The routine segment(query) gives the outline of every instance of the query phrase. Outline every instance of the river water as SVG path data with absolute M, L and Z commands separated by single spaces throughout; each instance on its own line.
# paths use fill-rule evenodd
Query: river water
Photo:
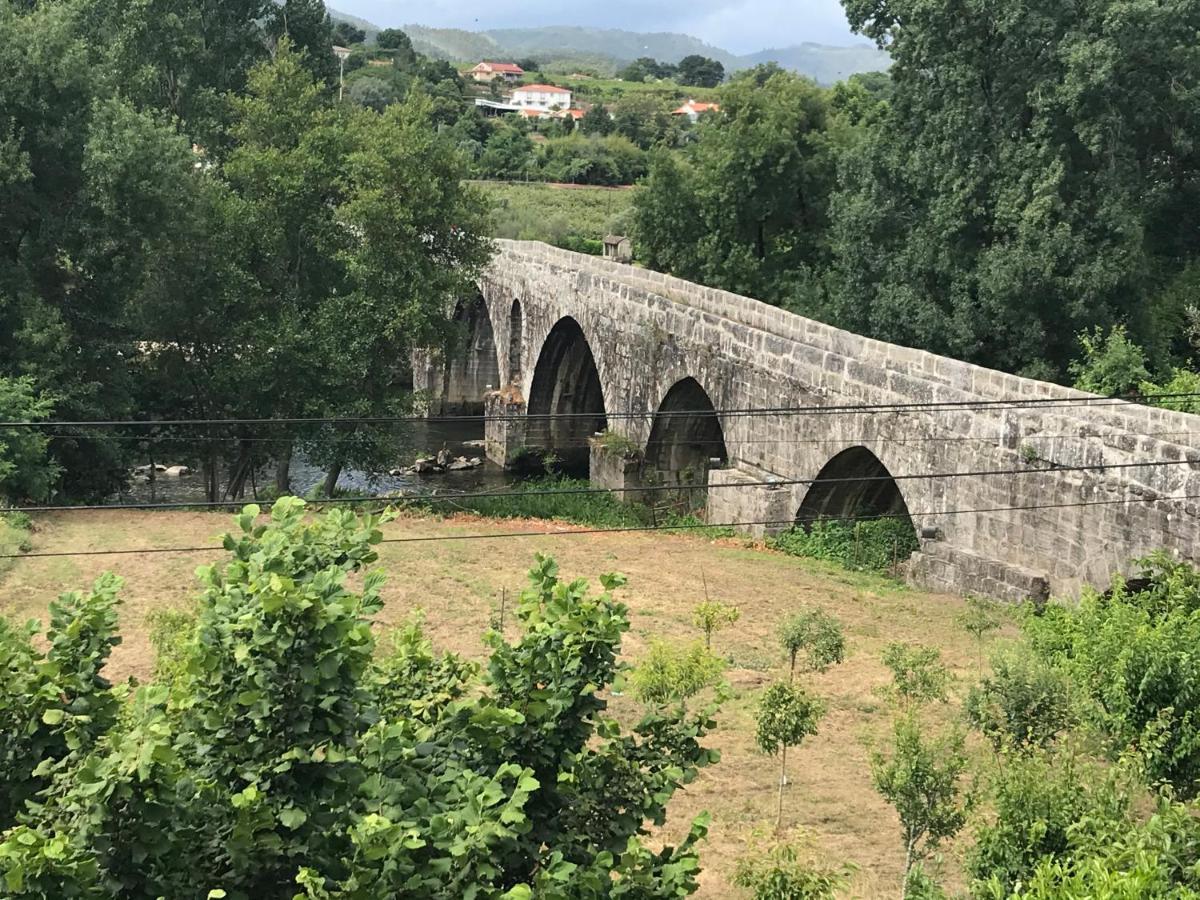
M 339 488 L 378 494 L 422 494 L 434 492 L 470 492 L 502 488 L 515 480 L 510 473 L 486 460 L 482 444 L 484 424 L 480 421 L 460 422 L 412 422 L 406 429 L 399 458 L 388 469 L 408 467 L 419 457 L 431 456 L 443 448 L 453 457 L 484 458 L 484 466 L 461 471 L 421 475 L 393 475 L 348 469 L 343 471 L 338 482 Z M 153 503 L 206 501 L 204 479 L 197 469 L 192 474 L 175 477 L 159 473 L 152 484 L 143 478 L 133 478 L 125 492 L 111 499 L 117 503 Z M 293 493 L 298 496 L 305 496 L 324 481 L 326 472 L 298 454 L 292 460 L 290 473 Z M 260 490 L 274 484 L 274 469 L 272 465 L 258 470 L 255 480 Z M 253 492 L 248 484 L 246 502 L 253 500 Z M 169 459 L 161 461 L 168 466 L 175 462 Z

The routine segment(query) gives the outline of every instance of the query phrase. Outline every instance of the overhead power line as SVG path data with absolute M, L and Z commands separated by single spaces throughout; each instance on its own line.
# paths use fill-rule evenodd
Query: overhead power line
M 684 443 L 690 446 L 716 445 L 731 445 L 739 446 L 773 444 L 796 445 L 842 445 L 871 442 L 890 444 L 955 443 L 1000 443 L 1007 435 L 917 435 L 897 437 L 882 437 L 878 435 L 868 435 L 827 438 L 782 437 L 778 438 L 719 438 L 689 437 Z M 289 439 L 277 437 L 254 437 L 239 435 L 132 435 L 110 434 L 103 439 L 148 444 L 178 442 L 190 444 L 218 443 L 222 444 L 237 443 L 279 445 Z M 1120 434 L 1134 437 L 1171 438 L 1200 436 L 1200 431 L 1188 430 L 1158 431 L 1135 431 L 1121 430 Z M 1087 440 L 1103 436 L 1094 434 L 1030 432 L 1023 437 L 1041 440 Z M 580 449 L 590 446 L 591 438 L 577 440 L 557 441 L 553 449 Z M 309 436 L 301 440 L 303 444 L 327 446 L 340 440 L 335 436 Z M 52 433 L 44 435 L 50 439 L 78 439 L 86 436 L 76 433 Z M 441 443 L 464 446 L 465 442 L 445 440 L 443 436 L 435 436 L 443 439 Z
M 797 525 L 796 520 L 766 520 L 717 523 L 690 523 L 656 526 L 635 526 L 604 528 L 576 528 L 564 531 L 522 531 L 491 534 L 431 535 L 382 539 L 382 544 L 428 543 L 452 541 L 513 539 L 531 537 L 554 537 L 651 532 L 673 532 L 703 529 L 728 529 L 750 527 L 784 527 Z M 1129 503 L 1172 502 L 1200 499 L 1200 493 L 1162 497 L 1128 497 L 1119 499 L 1042 504 L 928 511 L 905 514 L 895 513 L 837 517 L 836 521 L 849 522 L 891 519 L 947 517 L 964 515 L 1117 505 Z M 135 548 L 104 550 L 48 551 L 0 555 L 0 559 L 23 559 L 141 555 L 180 554 L 204 552 L 222 552 L 223 546 L 212 545 L 168 548 Z
M 795 416 L 899 412 L 970 411 L 997 409 L 1137 407 L 1144 400 L 1156 401 L 1200 398 L 1200 392 L 1177 392 L 1152 396 L 1102 397 L 1017 398 L 1005 400 L 974 400 L 863 404 L 842 404 L 756 408 L 669 410 L 638 412 L 607 412 L 603 411 L 548 413 L 530 412 L 508 415 L 475 414 L 448 416 L 405 415 L 399 416 L 191 419 L 115 420 L 67 420 L 17 421 L 0 423 L 1 428 L 136 428 L 220 426 L 294 426 L 317 425 L 339 426 L 392 424 L 409 422 L 434 423 L 505 421 L 543 421 L 569 419 L 641 419 L 715 416 L 727 418 L 790 415 Z
M 762 480 L 689 485 L 633 485 L 617 489 L 624 493 L 673 493 L 756 487 L 816 486 L 897 481 L 932 480 L 1088 472 L 1154 467 L 1193 466 L 1200 470 L 1200 460 L 1183 459 L 1065 466 L 1055 465 L 1049 468 L 1018 468 L 921 473 L 913 473 L 797 479 L 774 478 Z M 490 491 L 454 494 L 422 494 L 336 498 L 317 498 L 305 502 L 320 505 L 430 502 L 451 503 L 481 499 L 530 498 L 613 493 L 611 489 L 596 486 L 526 491 Z M 23 506 L 13 507 L 12 511 L 27 513 L 98 511 L 216 508 L 220 509 L 240 507 L 255 501 L 239 500 L 181 501 L 152 503 Z

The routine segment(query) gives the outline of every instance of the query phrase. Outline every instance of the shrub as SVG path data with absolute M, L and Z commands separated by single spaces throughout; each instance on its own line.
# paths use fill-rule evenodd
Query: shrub
M 0 625 L 0 801 L 1 831 L 21 812 L 21 824 L 0 834 L 0 873 L 7 897 L 147 897 L 212 896 L 312 898 L 416 896 L 436 899 L 558 896 L 567 882 L 578 896 L 606 896 L 616 882 L 631 896 L 685 896 L 697 890 L 697 845 L 708 825 L 702 815 L 678 846 L 653 853 L 640 842 L 649 825 L 662 825 L 672 794 L 717 757 L 699 743 L 714 724 L 708 714 L 652 711 L 627 733 L 605 716 L 604 690 L 621 672 L 618 656 L 629 613 L 611 595 L 624 579 L 604 575 L 599 595 L 584 580 L 562 581 L 552 560 L 539 558 L 516 608 L 522 631 L 513 644 L 494 632 L 484 637 L 491 654 L 481 675 L 452 657 L 437 658 L 412 622 L 378 661 L 371 627 L 384 577 L 374 570 L 379 520 L 335 508 L 311 519 L 300 500 L 283 498 L 264 524 L 250 505 L 224 540 L 228 561 L 198 570 L 204 591 L 174 696 L 160 683 L 139 688 L 122 716 L 115 715 L 121 695 L 98 675 L 114 637 L 116 580 L 108 576 L 88 595 L 69 595 L 54 607 L 45 656 L 33 647 L 32 632 Z
M 13 504 L 25 500 L 43 501 L 49 498 L 62 471 L 49 455 L 49 440 L 41 429 L 33 428 L 0 428 L 0 500 Z M 31 379 L 0 377 L 0 421 L 43 421 L 52 414 L 54 405 L 51 398 L 39 392 Z
M 1018 883 L 1027 882 L 1040 861 L 1047 857 L 1066 858 L 1072 851 L 1072 834 L 1085 818 L 1123 822 L 1128 813 L 1127 803 L 1117 792 L 1109 790 L 1105 775 L 1094 766 L 1081 764 L 1069 755 L 1035 749 L 1027 753 L 1016 754 L 1006 751 L 991 785 L 992 813 L 977 830 L 976 840 L 968 859 L 968 869 L 978 884 L 990 883 L 1003 889 L 1001 896 L 1006 896 Z
M 662 640 L 655 640 L 646 657 L 632 673 L 633 692 L 640 701 L 657 706 L 665 706 L 671 703 L 683 704 L 701 691 L 718 683 L 724 670 L 724 663 L 699 642 L 682 648 Z
M 946 699 L 950 676 L 941 659 L 940 651 L 935 648 L 899 643 L 891 643 L 886 647 L 882 657 L 883 664 L 892 672 L 893 681 L 887 690 L 888 694 L 904 706 L 922 705 L 933 701 Z
M 1025 624 L 1033 646 L 1044 659 L 1062 668 L 1075 682 L 1097 724 L 1109 735 L 1118 749 L 1137 748 L 1144 757 L 1150 779 L 1169 783 L 1184 796 L 1194 796 L 1200 780 L 1200 659 L 1194 651 L 1200 640 L 1200 570 L 1160 555 L 1147 559 L 1140 577 L 1129 581 L 1117 578 L 1107 594 L 1085 591 L 1076 608 L 1050 607 L 1043 616 L 1030 616 Z
M 971 689 L 966 700 L 965 709 L 968 721 L 988 738 L 997 750 L 1005 746 L 1017 749 L 1045 748 L 1076 721 L 1071 685 L 1067 676 L 1049 664 L 1027 652 L 1011 651 L 996 656 L 992 662 L 992 673 Z
M 712 635 L 726 625 L 736 624 L 740 617 L 740 608 L 715 601 L 707 600 L 697 605 L 693 611 L 693 624 L 702 629 L 705 636 L 705 647 L 711 649 Z
M 806 528 L 796 527 L 769 540 L 768 545 L 777 550 L 793 555 L 835 562 L 849 569 L 881 573 L 890 571 L 895 560 L 904 561 L 919 548 L 919 541 L 911 522 L 903 518 L 886 518 L 862 521 L 818 520 Z
M 845 641 L 840 621 L 819 610 L 806 610 L 787 619 L 779 628 L 780 641 L 789 658 L 791 677 L 796 673 L 798 658 L 803 660 L 803 672 L 822 672 L 845 659 Z
M 765 853 L 744 855 L 738 862 L 733 879 L 734 885 L 749 890 L 753 900 L 831 900 L 846 881 L 846 872 L 825 869 L 803 859 L 794 845 L 782 844 L 772 848 Z

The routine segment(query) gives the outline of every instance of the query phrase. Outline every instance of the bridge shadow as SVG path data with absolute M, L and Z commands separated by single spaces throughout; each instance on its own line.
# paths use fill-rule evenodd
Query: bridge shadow
M 469 301 L 460 301 L 456 306 L 453 318 L 455 333 L 452 346 L 446 354 L 441 395 L 441 414 L 481 415 L 484 411 L 484 398 L 487 390 L 501 387 L 499 359 L 494 332 L 486 304 L 481 295 Z
M 642 476 L 645 483 L 678 486 L 681 490 L 673 495 L 675 499 L 686 504 L 689 509 L 697 509 L 705 505 L 706 489 L 686 490 L 691 486 L 707 487 L 709 469 L 725 465 L 729 457 L 722 426 L 710 396 L 694 378 L 687 377 L 674 384 L 667 393 L 655 414 L 645 453 Z
M 528 401 L 527 443 L 531 447 L 540 448 L 559 457 L 561 471 L 586 477 L 589 469 L 589 437 L 608 428 L 602 387 L 592 351 L 578 322 L 570 317 L 564 317 L 551 330 L 543 346 L 536 364 Z

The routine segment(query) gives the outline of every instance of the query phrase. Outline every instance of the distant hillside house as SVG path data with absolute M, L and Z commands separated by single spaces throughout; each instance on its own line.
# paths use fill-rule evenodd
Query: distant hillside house
M 521 87 L 514 91 L 510 102 L 515 106 L 546 111 L 553 109 L 570 109 L 572 96 L 569 90 L 546 84 L 534 84 Z
M 679 116 L 686 116 L 692 123 L 696 122 L 701 114 L 708 112 L 717 112 L 720 108 L 719 104 L 703 102 L 698 102 L 690 99 L 676 110 L 672 111 L 672 115 Z
M 490 82 L 498 80 L 506 82 L 515 82 L 521 80 L 525 74 L 523 69 L 514 63 L 508 63 L 488 61 L 482 61 L 467 73 L 477 82 Z

